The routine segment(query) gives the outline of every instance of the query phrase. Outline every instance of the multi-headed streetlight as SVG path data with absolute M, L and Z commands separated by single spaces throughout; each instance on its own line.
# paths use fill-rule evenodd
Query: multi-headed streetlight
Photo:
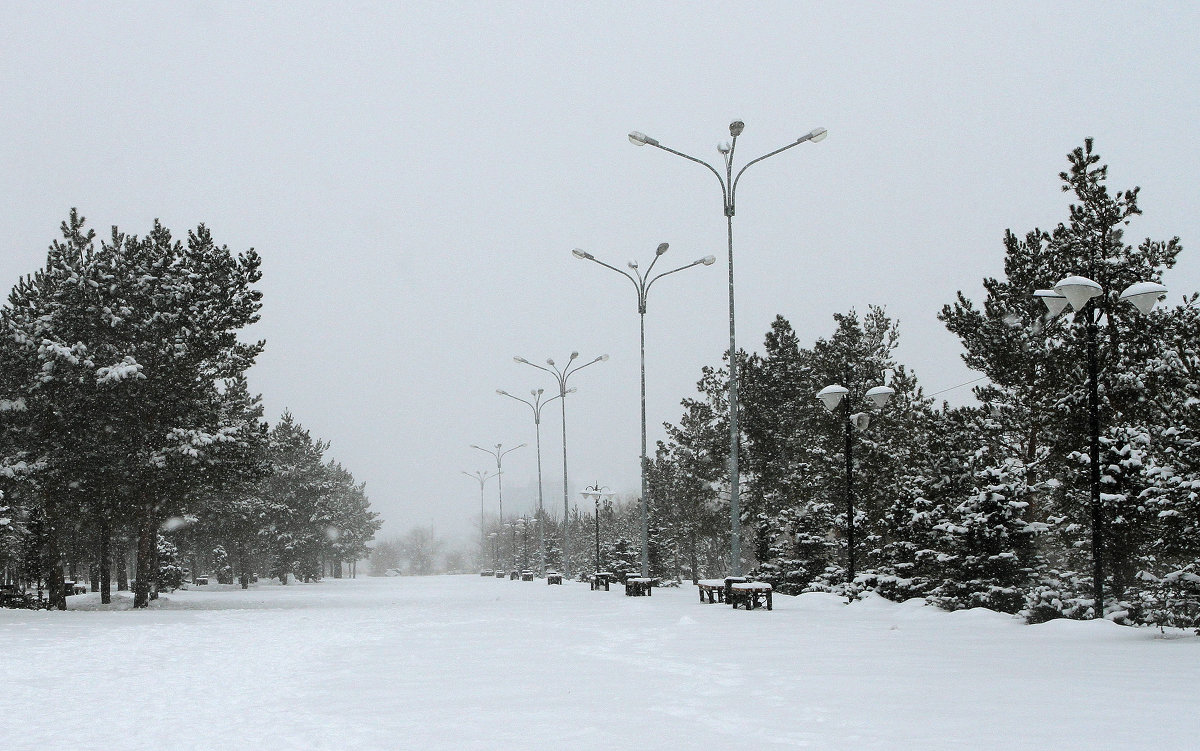
M 486 557 L 486 543 L 485 538 L 486 534 L 484 487 L 487 480 L 495 477 L 499 480 L 499 473 L 492 473 L 489 471 L 481 471 L 469 472 L 463 471 L 462 473 L 478 481 L 480 487 L 481 499 L 481 558 Z
M 1088 379 L 1090 512 L 1092 525 L 1093 590 L 1095 606 L 1093 618 L 1104 618 L 1103 562 L 1104 520 L 1101 499 L 1098 378 L 1099 371 L 1097 333 L 1099 320 L 1111 302 L 1112 293 L 1090 278 L 1079 276 L 1070 276 L 1057 283 L 1052 290 L 1036 290 L 1033 294 L 1044 302 L 1052 317 L 1062 313 L 1068 305 L 1077 313 L 1085 313 L 1087 317 L 1085 331 Z M 1119 299 L 1129 301 L 1143 314 L 1148 314 L 1159 300 L 1165 297 L 1167 289 L 1157 282 L 1139 282 L 1129 286 L 1119 295 Z M 1093 248 L 1089 245 L 1089 274 L 1096 275 L 1096 266 Z
M 649 577 L 648 534 L 648 479 L 646 396 L 645 341 L 645 317 L 647 306 L 647 293 L 652 284 L 663 277 L 699 265 L 713 265 L 715 257 L 710 255 L 674 269 L 650 276 L 657 261 L 668 249 L 668 243 L 661 243 L 657 248 L 655 255 L 645 272 L 641 272 L 636 261 L 629 262 L 628 266 L 632 273 L 616 267 L 596 258 L 590 253 L 576 247 L 572 252 L 576 258 L 591 261 L 620 274 L 630 280 L 636 291 L 640 327 L 641 451 L 641 577 Z
M 541 523 L 538 526 L 539 576 L 545 576 L 545 564 L 544 529 L 545 523 L 543 497 L 542 468 L 540 448 L 540 424 L 542 408 L 556 399 L 562 399 L 561 394 L 543 400 L 544 389 L 531 389 L 532 401 L 517 397 L 504 390 L 498 389 L 497 394 L 511 398 L 529 406 L 533 413 L 535 428 L 535 440 L 537 459 L 538 493 L 538 519 Z M 568 393 L 576 389 L 571 388 Z
M 739 445 L 738 412 L 738 383 L 737 352 L 735 340 L 733 240 L 732 219 L 735 213 L 736 187 L 746 169 L 752 165 L 807 141 L 818 142 L 828 136 L 825 128 L 816 128 L 787 145 L 747 162 L 735 175 L 733 171 L 733 159 L 737 140 L 744 128 L 743 121 L 733 121 L 729 127 L 731 142 L 717 147 L 723 158 L 725 169 L 724 175 L 709 163 L 697 158 L 665 146 L 655 139 L 636 131 L 629 133 L 629 140 L 636 145 L 650 145 L 706 167 L 716 176 L 721 187 L 724 214 L 727 220 L 728 267 L 729 329 L 730 334 L 729 359 L 730 456 L 729 461 L 730 484 L 731 548 L 731 567 L 733 575 L 740 576 L 742 572 L 741 560 L 738 451 Z
M 497 477 L 498 491 L 498 501 L 499 518 L 502 523 L 503 521 L 502 474 L 502 460 L 505 455 L 510 452 L 525 446 L 527 444 L 523 444 L 507 449 L 502 449 L 502 444 L 496 444 L 494 449 L 486 449 L 473 444 L 470 447 L 484 452 L 494 457 L 496 462 L 497 469 L 495 475 Z
M 514 356 L 515 362 L 532 366 L 554 376 L 558 384 L 562 419 L 563 477 L 564 496 L 563 539 L 563 572 L 565 576 L 570 577 L 570 529 L 566 431 L 565 420 L 565 396 L 575 390 L 567 388 L 567 380 L 573 374 L 590 365 L 607 360 L 609 356 L 604 354 L 582 364 L 572 365 L 579 355 L 576 350 L 570 354 L 567 364 L 562 370 L 555 363 L 553 359 L 546 359 L 547 367 L 535 364 L 520 356 Z
M 602 486 L 598 483 L 588 487 L 580 494 L 585 498 L 592 498 L 594 502 L 595 557 L 595 572 L 600 573 L 600 529 L 599 525 L 600 507 L 601 499 L 608 500 L 613 495 L 606 486 Z
M 845 449 L 845 485 L 847 512 L 847 541 L 848 553 L 847 586 L 852 587 L 855 576 L 855 520 L 853 486 L 853 459 L 852 452 L 853 444 L 852 435 L 854 430 L 862 431 L 867 429 L 870 419 L 869 414 L 861 412 L 851 415 L 850 410 L 851 406 L 850 389 L 838 384 L 833 384 L 822 389 L 817 395 L 826 409 L 832 414 L 840 404 L 843 408 Z M 863 396 L 872 402 L 875 407 L 882 409 L 895 392 L 890 386 L 877 386 L 867 390 Z

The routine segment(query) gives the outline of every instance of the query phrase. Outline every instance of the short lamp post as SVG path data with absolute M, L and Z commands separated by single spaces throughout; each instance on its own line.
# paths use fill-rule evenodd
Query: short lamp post
M 605 354 L 580 364 L 574 364 L 579 355 L 578 351 L 572 351 L 565 367 L 559 368 L 553 359 L 545 360 L 548 367 L 535 364 L 520 356 L 514 356 L 514 362 L 525 364 L 553 375 L 558 385 L 562 420 L 563 482 L 563 502 L 564 506 L 562 555 L 563 555 L 563 574 L 570 578 L 570 524 L 566 430 L 565 395 L 576 391 L 567 387 L 568 379 L 580 370 L 593 364 L 608 360 L 609 356 Z
M 730 456 L 729 460 L 731 537 L 730 546 L 732 575 L 742 575 L 739 500 L 740 486 L 738 456 L 739 452 L 737 351 L 735 341 L 733 241 L 733 217 L 735 213 L 736 188 L 744 172 L 752 165 L 806 142 L 818 143 L 827 137 L 826 128 L 815 128 L 792 142 L 747 162 L 734 174 L 733 160 L 738 138 L 744 130 L 744 123 L 739 120 L 729 124 L 730 141 L 717 147 L 724 163 L 724 174 L 707 162 L 661 144 L 658 140 L 636 130 L 628 134 L 630 142 L 638 146 L 648 145 L 704 166 L 716 176 L 721 189 L 724 215 L 727 221 L 728 265 L 729 337 L 729 374 Z
M 715 256 L 709 255 L 682 266 L 651 276 L 653 269 L 658 260 L 668 249 L 668 243 L 660 243 L 654 257 L 644 273 L 640 271 L 637 262 L 631 261 L 628 266 L 632 273 L 618 268 L 596 258 L 590 253 L 577 248 L 572 251 L 574 256 L 582 260 L 588 260 L 618 273 L 630 280 L 636 291 L 640 325 L 640 374 L 641 422 L 641 495 L 640 502 L 641 524 L 641 577 L 649 577 L 648 524 L 648 477 L 645 348 L 645 315 L 647 307 L 647 293 L 652 284 L 663 277 L 699 265 L 709 266 L 715 262 Z
M 1105 618 L 1103 582 L 1104 578 L 1103 559 L 1105 523 L 1101 498 L 1098 379 L 1099 370 L 1097 337 L 1099 320 L 1112 298 L 1112 294 L 1090 278 L 1079 276 L 1068 276 L 1049 290 L 1035 290 L 1034 295 L 1043 301 L 1052 317 L 1059 315 L 1068 305 L 1077 313 L 1086 313 L 1086 342 L 1088 383 L 1090 512 L 1092 528 L 1092 538 L 1094 618 Z M 1157 282 L 1141 282 L 1130 285 L 1119 295 L 1119 299 L 1130 302 L 1143 314 L 1149 314 L 1156 303 L 1165 297 L 1167 289 Z M 1095 274 L 1095 260 L 1093 256 L 1089 259 L 1090 273 Z
M 600 573 L 600 529 L 599 520 L 601 499 L 609 500 L 613 495 L 606 486 L 602 486 L 597 484 L 588 487 L 580 493 L 586 499 L 591 498 L 594 502 L 595 557 L 595 572 Z
M 847 516 L 847 548 L 848 552 L 847 585 L 852 587 L 855 577 L 855 520 L 853 482 L 853 432 L 866 430 L 869 425 L 870 415 L 864 412 L 850 414 L 851 401 L 849 389 L 837 383 L 823 388 L 817 395 L 826 410 L 833 414 L 841 405 L 844 425 L 845 489 Z M 887 386 L 876 386 L 866 391 L 864 395 L 875 407 L 882 409 L 894 393 L 894 389 Z

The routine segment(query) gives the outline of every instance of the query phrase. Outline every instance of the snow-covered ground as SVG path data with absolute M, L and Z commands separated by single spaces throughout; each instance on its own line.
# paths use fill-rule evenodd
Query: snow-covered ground
M 249 590 L 206 588 L 167 594 L 150 611 L 101 612 L 91 594 L 70 597 L 72 613 L 0 610 L 0 749 L 154 749 L 288 749 L 456 749 L 919 749 L 1195 749 L 1200 743 L 1200 637 L 1096 623 L 1058 621 L 1033 627 L 989 611 L 948 612 L 873 598 L 848 606 L 833 596 L 775 597 L 775 611 L 733 611 L 725 605 L 700 605 L 693 587 L 657 590 L 647 599 L 570 583 L 559 586 L 467 576 L 341 580 L 283 587 L 265 582 Z

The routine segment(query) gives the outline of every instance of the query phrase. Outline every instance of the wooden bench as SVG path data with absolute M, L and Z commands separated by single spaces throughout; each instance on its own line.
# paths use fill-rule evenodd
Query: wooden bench
M 525 581 L 530 582 L 534 581 L 534 572 L 526 570 L 527 571 L 522 571 L 520 575 L 521 581 Z
M 502 571 L 498 569 L 495 573 L 495 578 L 505 578 L 506 574 Z
M 610 583 L 613 577 L 612 572 L 595 572 L 590 577 L 591 590 L 598 590 L 602 588 L 606 591 L 610 591 Z
M 729 588 L 732 584 L 746 581 L 745 577 L 727 577 L 723 579 L 712 579 L 698 580 L 697 585 L 699 592 L 700 602 L 710 604 L 715 602 L 724 603 L 728 601 Z
M 483 569 L 480 574 L 481 577 L 493 577 L 495 572 L 491 569 Z
M 657 581 L 656 579 L 643 577 L 631 577 L 626 577 L 625 584 L 625 594 L 628 596 L 651 596 L 653 588 Z
M 755 582 L 742 582 L 732 583 L 727 594 L 727 600 L 735 610 L 740 604 L 748 610 L 764 606 L 768 610 L 772 610 L 772 586 L 764 582 L 753 581 Z
M 562 574 L 558 572 L 549 571 L 546 573 L 547 585 L 562 585 Z
M 509 575 L 509 580 L 518 580 L 520 577 L 520 573 L 516 570 L 512 570 Z

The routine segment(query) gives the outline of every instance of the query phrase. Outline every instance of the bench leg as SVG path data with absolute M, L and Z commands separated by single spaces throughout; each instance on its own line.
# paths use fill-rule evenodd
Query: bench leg
M 766 592 L 766 608 L 768 611 L 772 610 L 772 592 Z

